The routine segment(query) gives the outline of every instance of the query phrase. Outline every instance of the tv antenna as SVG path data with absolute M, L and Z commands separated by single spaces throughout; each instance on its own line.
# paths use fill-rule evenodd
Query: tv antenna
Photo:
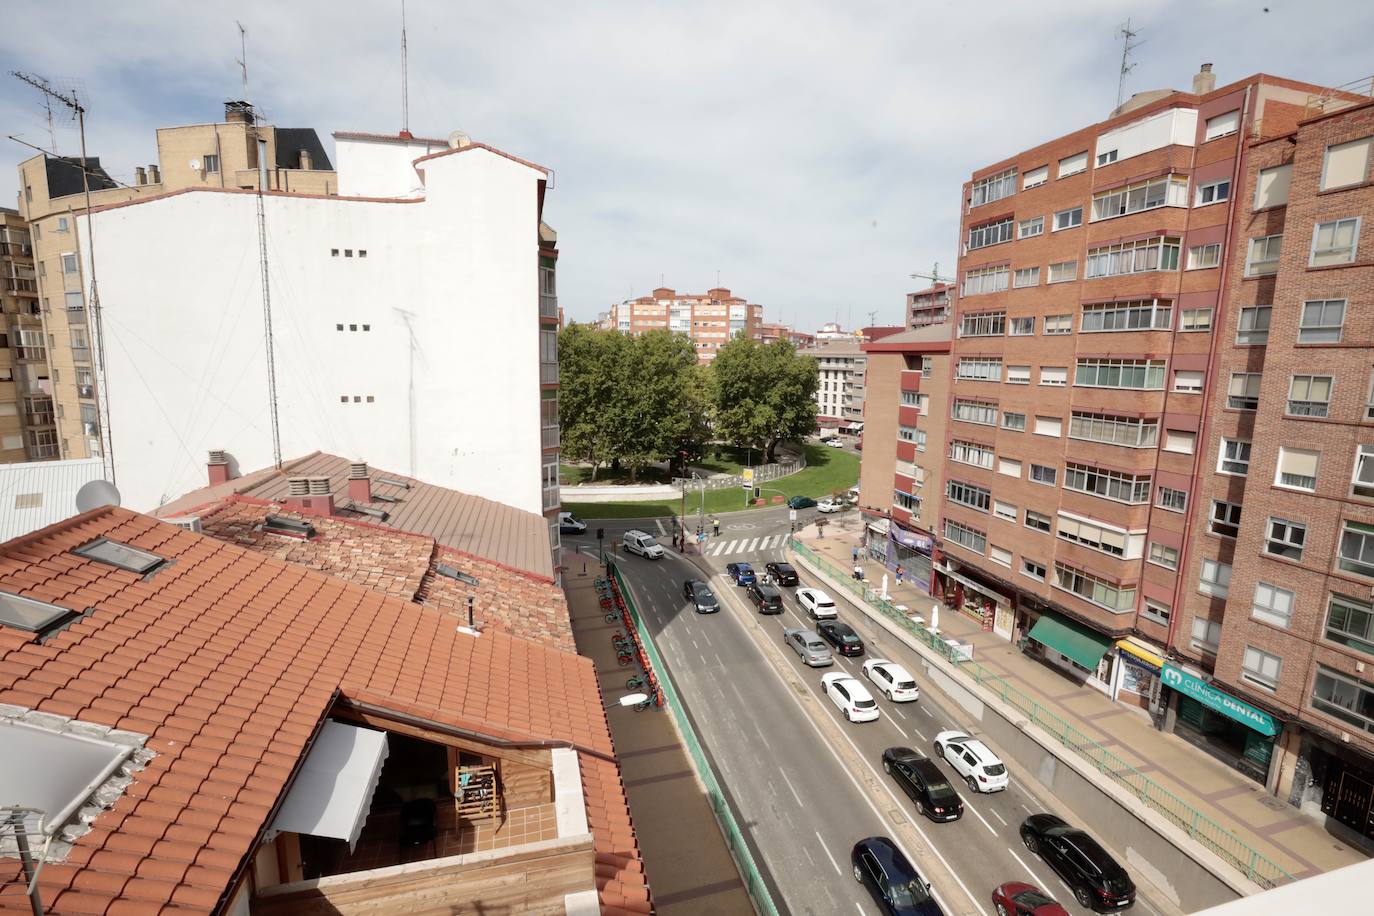
M 930 281 L 934 284 L 950 284 L 954 282 L 954 278 L 942 276 L 940 275 L 938 262 L 935 262 L 930 274 L 917 273 L 913 273 L 908 276 L 913 279 L 925 279 Z
M 246 51 L 246 30 L 239 21 L 235 20 L 239 32 L 241 49 L 240 57 L 236 58 L 236 62 L 239 66 L 241 71 L 242 91 L 244 101 L 252 101 L 249 92 L 248 69 Z
M 409 135 L 408 118 L 408 56 L 405 0 L 401 0 L 401 54 L 402 76 L 402 135 Z
M 1118 84 L 1117 109 L 1125 102 L 1125 85 L 1127 76 L 1137 65 L 1128 61 L 1130 53 L 1144 43 L 1132 41 L 1141 33 L 1132 29 L 1129 17 L 1127 22 L 1119 29 L 1117 35 L 1123 39 L 1123 46 Z

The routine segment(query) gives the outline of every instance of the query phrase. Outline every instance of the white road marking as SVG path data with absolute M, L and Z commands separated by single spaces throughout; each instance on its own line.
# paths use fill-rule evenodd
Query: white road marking
M 663 523 L 661 519 L 655 519 L 655 523 L 657 527 L 658 532 L 660 536 L 665 536 L 667 532 Z
M 1034 880 L 1037 886 L 1044 888 L 1049 887 L 1027 864 L 1016 852 L 1011 846 L 1006 847 L 1010 853 Z
M 856 900 L 855 905 L 860 914 L 864 914 L 866 916 L 866 912 L 863 908 L 861 904 L 860 905 Z
M 700 651 L 700 648 L 696 641 L 694 635 L 690 640 L 694 649 Z
M 929 711 L 925 706 L 919 706 L 922 712 L 923 712 L 929 717 L 934 718 L 934 714 Z
M 779 772 L 796 801 L 799 808 L 805 808 L 797 792 L 784 771 L 779 770 Z
M 699 659 L 700 657 L 702 667 L 705 668 L 708 664 L 704 655 L 699 653 Z
M 924 734 L 918 729 L 914 725 L 910 727 L 916 734 L 924 742 L 928 740 Z
M 1008 822 L 1004 819 L 997 813 L 995 809 L 990 809 L 990 813 L 1004 825 L 1002 826 L 1009 826 Z
M 754 552 L 756 546 L 759 540 L 758 538 L 755 538 L 750 541 L 749 546 L 744 550 L 747 552 Z
M 732 539 L 724 549 L 722 552 L 725 553 L 733 553 L 735 550 L 738 543 L 741 543 L 736 539 Z
M 1035 813 L 1027 805 L 1023 803 L 1019 803 L 1020 805 L 1027 813 L 1029 815 Z
M 822 848 L 830 862 L 838 874 L 842 877 L 844 873 L 842 872 L 833 856 L 830 852 L 819 832 L 815 830 L 815 835 Z
M 893 711 L 904 719 L 907 718 L 904 712 L 902 712 L 900 708 L 894 707 Z
M 984 825 L 994 836 L 997 836 L 996 830 L 991 825 L 966 798 L 965 801 L 965 806 L 966 810 L 971 811 Z

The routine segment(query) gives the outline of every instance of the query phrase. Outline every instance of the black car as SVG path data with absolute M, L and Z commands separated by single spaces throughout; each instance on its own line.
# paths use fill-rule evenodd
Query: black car
M 930 885 L 889 838 L 876 836 L 861 840 L 852 848 L 851 861 L 855 879 L 866 887 L 883 913 L 893 916 L 942 916 L 942 911 L 931 895 Z
M 781 595 L 777 588 L 767 584 L 754 582 L 746 587 L 746 595 L 755 605 L 759 612 L 763 614 L 781 614 L 783 610 Z
M 1071 827 L 1054 814 L 1042 813 L 1029 816 L 1020 827 L 1021 838 L 1029 851 L 1038 855 L 1053 868 L 1071 889 L 1080 905 L 1101 913 L 1121 911 L 1134 904 L 1136 889 L 1127 873 L 1098 842 L 1081 829 Z
M 785 562 L 769 562 L 764 565 L 766 571 L 776 585 L 796 587 L 799 583 L 798 574 L 793 566 Z
M 794 496 L 789 499 L 787 504 L 790 508 L 795 510 L 815 507 L 817 503 L 815 499 L 804 496 Z
M 883 770 L 892 777 L 925 815 L 933 820 L 943 822 L 957 820 L 963 815 L 963 802 L 935 762 L 908 747 L 891 747 L 883 752 Z
M 756 581 L 756 576 L 750 564 L 741 562 L 742 563 L 731 563 L 727 564 L 726 569 L 727 574 L 737 586 L 746 586 Z
M 687 580 L 684 584 L 684 597 L 692 603 L 698 614 L 714 613 L 719 611 L 719 603 L 706 582 L 701 580 Z
M 863 642 L 856 632 L 848 625 L 838 621 L 831 620 L 820 622 L 817 626 L 817 630 L 823 639 L 831 643 L 842 656 L 855 657 L 863 655 L 865 650 Z

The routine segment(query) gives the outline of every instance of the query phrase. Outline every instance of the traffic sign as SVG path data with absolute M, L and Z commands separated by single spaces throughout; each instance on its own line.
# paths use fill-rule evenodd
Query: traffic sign
M 789 509 L 789 521 L 797 521 L 797 509 Z

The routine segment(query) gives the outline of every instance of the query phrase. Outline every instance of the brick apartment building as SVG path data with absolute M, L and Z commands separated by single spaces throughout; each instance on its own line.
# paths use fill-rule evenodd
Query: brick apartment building
M 53 457 L 56 453 L 53 406 L 30 232 L 26 223 L 15 210 L 0 208 L 0 320 L 3 324 L 0 328 L 0 463 L 22 462 Z
M 702 294 L 680 293 L 670 288 L 659 287 L 649 295 L 613 304 L 608 317 L 608 326 L 623 333 L 636 335 L 653 330 L 667 330 L 688 335 L 697 350 L 699 363 L 709 363 L 714 359 L 719 349 L 736 336 L 744 336 L 757 339 L 761 337 L 763 306 L 749 303 L 726 288 L 712 288 Z
M 783 323 L 760 323 L 755 330 L 754 338 L 762 343 L 771 343 L 781 340 L 786 340 L 798 348 L 804 348 L 814 345 L 816 341 L 815 335 L 798 331 Z
M 914 292 L 908 294 L 906 302 L 906 322 L 908 327 L 914 329 L 947 321 L 956 298 L 956 287 L 950 284 L 936 283 L 930 288 Z

